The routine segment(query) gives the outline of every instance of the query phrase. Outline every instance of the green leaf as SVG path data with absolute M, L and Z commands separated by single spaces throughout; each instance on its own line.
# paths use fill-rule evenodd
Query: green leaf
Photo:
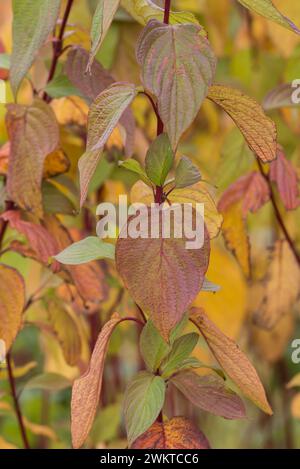
M 147 367 L 151 371 L 156 372 L 158 369 L 163 359 L 168 353 L 170 349 L 169 345 L 165 342 L 151 320 L 148 320 L 142 331 L 140 338 L 140 347 L 141 353 Z
M 121 4 L 124 9 L 137 21 L 143 25 L 146 25 L 150 20 L 154 18 L 162 22 L 164 17 L 164 12 L 163 8 L 159 6 L 152 0 L 121 0 Z M 170 11 L 170 24 L 191 23 L 200 24 L 196 18 L 192 13 L 183 11 Z
M 201 175 L 197 167 L 192 163 L 190 159 L 186 157 L 182 157 L 179 162 L 175 172 L 175 184 L 176 188 L 184 188 L 195 184 L 201 180 Z
M 147 175 L 152 182 L 158 186 L 163 186 L 167 176 L 172 167 L 174 159 L 174 155 L 171 146 L 169 138 L 167 134 L 161 134 L 153 141 L 147 153 L 145 163 L 145 167 Z
M 93 17 L 91 31 L 91 39 L 92 45 L 88 64 L 87 65 L 87 70 L 90 71 L 91 65 L 113 20 L 115 14 L 119 6 L 120 0 L 99 0 Z
M 159 113 L 170 139 L 172 147 L 175 150 L 183 133 L 191 124 L 195 118 L 208 91 L 208 87 L 212 84 L 215 73 L 216 59 L 208 41 L 201 26 L 194 24 L 186 24 L 166 25 L 154 19 L 149 22 L 140 37 L 137 47 L 137 59 L 142 69 L 142 81 L 145 88 L 157 97 Z
M 194 349 L 198 341 L 199 337 L 198 333 L 190 333 L 185 335 L 184 335 L 176 340 L 173 345 L 170 353 L 166 359 L 165 359 L 163 364 L 161 368 L 163 377 L 167 377 L 169 376 L 180 367 L 181 363 L 188 358 Z
M 78 89 L 74 86 L 72 84 L 66 75 L 59 75 L 55 77 L 50 81 L 45 88 L 45 92 L 50 96 L 53 98 L 58 98 L 70 96 L 82 96 L 82 95 Z
M 272 0 L 238 0 L 242 5 L 252 11 L 290 30 L 300 35 L 300 31 L 294 23 L 288 18 L 281 14 L 279 10 L 273 4 Z
M 11 56 L 9 54 L 5 53 L 1 53 L 0 56 L 0 68 L 3 69 L 9 70 L 11 61 Z
M 93 425 L 92 431 L 90 433 L 89 437 L 96 447 L 98 443 L 108 442 L 117 438 L 118 434 L 118 429 L 121 424 L 121 414 L 122 416 L 121 406 L 119 402 L 112 404 L 108 405 L 104 408 L 99 411 Z
M 135 376 L 126 389 L 124 400 L 124 411 L 126 428 L 129 446 L 143 433 L 151 426 L 158 416 L 163 406 L 165 397 L 165 388 L 166 388 L 164 380 L 159 376 L 154 375 L 146 371 L 142 371 Z
M 55 373 L 48 372 L 50 373 L 43 373 L 34 377 L 26 382 L 25 386 L 24 386 L 22 391 L 35 389 L 51 391 L 59 391 L 71 387 L 72 384 L 65 376 Z
M 86 263 L 93 260 L 106 258 L 110 259 L 114 259 L 114 255 L 115 249 L 114 245 L 104 242 L 97 237 L 90 236 L 84 239 L 74 243 L 65 249 L 55 256 L 53 256 L 56 260 L 63 264 L 70 265 L 77 265 Z
M 175 326 L 172 330 L 170 334 L 170 343 L 173 344 L 176 339 L 181 335 L 185 328 L 188 323 L 189 319 L 189 315 L 186 313 L 185 313 L 182 318 Z
M 60 8 L 61 0 L 13 0 L 13 49 L 11 59 L 10 77 L 12 89 L 15 96 L 16 96 L 19 86 L 34 61 L 37 53 L 55 27 Z
M 51 180 L 49 181 L 43 181 L 42 186 L 42 193 L 43 205 L 44 211 L 50 213 L 55 214 L 59 214 L 72 215 L 76 211 L 75 207 L 69 198 L 60 191 L 56 186 L 52 184 Z
M 139 91 L 135 85 L 127 83 L 115 83 L 99 94 L 93 103 L 90 109 L 88 119 L 88 127 L 87 146 L 86 151 L 80 159 L 78 164 L 79 168 L 81 194 L 80 205 L 82 206 L 86 198 L 89 183 L 94 173 L 103 151 L 104 146 L 126 109 L 131 103 Z
M 140 179 L 146 184 L 151 187 L 151 183 L 149 180 L 145 171 L 142 167 L 138 161 L 132 158 L 130 158 L 126 160 L 119 163 L 119 166 L 134 173 L 139 175 Z

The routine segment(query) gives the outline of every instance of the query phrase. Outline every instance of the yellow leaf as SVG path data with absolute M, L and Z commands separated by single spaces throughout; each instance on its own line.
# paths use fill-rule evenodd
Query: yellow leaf
M 32 361 L 22 366 L 17 367 L 13 364 L 12 368 L 13 372 L 14 378 L 20 378 L 26 375 L 26 374 L 37 366 L 37 362 L 33 361 Z M 6 369 L 0 369 L 0 379 L 6 379 L 8 378 L 8 374 Z
M 202 309 L 198 308 L 192 308 L 190 317 L 192 322 L 196 325 L 204 337 L 213 354 L 225 372 L 245 395 L 249 399 L 257 406 L 266 413 L 271 415 L 273 412 L 267 400 L 265 392 L 262 384 L 255 369 L 246 356 L 239 348 L 237 344 L 225 335 L 216 327 L 214 323 L 210 321 Z
M 292 400 L 291 405 L 291 412 L 294 418 L 299 419 L 300 419 L 300 393 L 297 393 Z
M 211 239 L 218 235 L 222 222 L 222 215 L 218 212 L 213 198 L 210 187 L 207 183 L 201 181 L 192 186 L 182 189 L 174 189 L 168 196 L 168 200 L 172 203 L 191 203 L 195 209 L 196 203 L 204 203 L 204 220 Z M 139 202 L 150 206 L 154 201 L 152 189 L 141 181 L 137 181 L 132 188 L 130 195 L 131 201 L 133 203 Z
M 220 106 L 233 120 L 242 133 L 250 148 L 264 163 L 276 159 L 277 143 L 277 132 L 275 124 L 264 112 L 261 106 L 253 99 L 245 95 L 237 89 L 218 85 L 214 85 L 209 88 L 208 98 Z
M 215 294 L 209 292 L 201 291 L 194 302 L 193 306 L 203 307 L 210 319 L 227 335 L 233 339 L 238 337 L 245 319 L 246 314 L 247 294 L 247 288 L 245 279 L 240 269 L 235 260 L 228 251 L 217 246 L 212 245 L 210 263 L 206 277 L 216 284 L 220 286 L 220 290 Z M 224 275 L 224 266 L 226 266 L 226 275 Z
M 246 229 L 245 221 L 242 215 L 242 202 L 238 202 L 229 206 L 222 214 L 224 219 L 222 227 L 222 232 L 226 242 L 227 246 L 233 253 L 237 259 L 245 275 L 248 277 L 250 273 L 250 245 Z
M 264 281 L 264 296 L 254 316 L 255 322 L 258 326 L 268 329 L 273 328 L 278 322 L 282 316 L 292 312 L 292 308 L 300 294 L 300 269 L 286 240 L 280 240 L 275 243 L 272 253 L 267 275 Z
M 65 125 L 73 123 L 83 126 L 86 126 L 87 123 L 88 107 L 84 100 L 76 96 L 68 97 L 51 100 L 51 106 L 56 116 L 57 120 L 60 125 Z
M 0 447 L 1 451 L 2 449 L 6 450 L 5 449 L 9 450 L 13 449 L 17 449 L 18 448 L 14 445 L 8 442 L 0 436 Z
M 69 170 L 70 164 L 70 163 L 66 154 L 60 149 L 57 150 L 47 155 L 44 164 L 43 173 L 43 177 L 46 178 L 52 177 L 66 172 Z
M 128 11 L 133 18 L 141 24 L 146 25 L 148 21 L 154 18 L 162 22 L 164 16 L 164 12 L 162 8 L 155 4 L 155 1 L 151 0 L 122 0 L 121 3 L 124 9 Z M 198 24 L 197 20 L 193 14 L 188 12 L 170 12 L 170 24 L 178 24 L 193 23 Z
M 76 365 L 80 358 L 81 352 L 81 340 L 77 326 L 77 325 L 70 311 L 63 307 L 58 301 L 50 300 L 47 306 L 48 318 L 55 334 L 62 348 L 66 362 L 71 366 Z
M 72 390 L 71 413 L 71 422 L 72 442 L 74 448 L 80 448 L 83 444 L 88 435 L 95 417 L 101 391 L 104 365 L 105 358 L 110 338 L 115 328 L 121 319 L 116 312 L 109 321 L 103 327 L 99 335 L 92 355 L 89 367 L 85 374 L 75 381 Z
M 25 417 L 23 415 L 23 421 L 25 426 L 29 431 L 35 435 L 42 436 L 46 437 L 52 440 L 57 440 L 57 436 L 56 434 L 50 427 L 31 422 Z
M 14 268 L 1 264 L 0 265 L 0 338 L 5 341 L 6 352 L 9 350 L 17 335 L 22 325 L 22 316 L 25 303 L 25 287 L 23 278 Z
M 297 373 L 289 382 L 287 385 L 287 388 L 298 387 L 300 387 L 300 373 Z

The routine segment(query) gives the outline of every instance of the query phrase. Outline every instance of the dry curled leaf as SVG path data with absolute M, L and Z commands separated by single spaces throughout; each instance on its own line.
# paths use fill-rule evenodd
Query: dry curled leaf
M 183 417 L 176 417 L 166 422 L 162 423 L 156 422 L 142 435 L 132 444 L 131 448 L 134 449 L 209 449 L 209 442 L 201 431 L 197 428 L 193 422 Z
M 198 308 L 192 308 L 190 318 L 192 322 L 196 325 L 204 337 L 213 354 L 225 372 L 239 388 L 245 396 L 266 413 L 271 415 L 273 412 L 267 400 L 264 388 L 255 369 L 246 356 L 239 348 L 237 344 L 231 339 L 222 333 L 215 325 L 212 321 L 210 321 L 202 309 Z
M 208 98 L 220 106 L 233 120 L 241 131 L 251 150 L 264 162 L 272 161 L 276 158 L 277 142 L 277 132 L 275 124 L 270 118 L 266 116 L 261 106 L 254 100 L 236 89 L 219 85 L 214 85 L 209 88 Z
M 115 328 L 121 319 L 116 312 L 109 321 L 103 327 L 98 337 L 91 359 L 88 369 L 84 375 L 77 379 L 74 383 L 72 391 L 71 412 L 71 422 L 72 442 L 74 448 L 80 448 L 86 439 L 91 429 L 95 416 L 99 401 L 102 384 L 104 364 L 106 353 L 110 338 Z
M 24 280 L 17 270 L 4 264 L 0 264 L 0 337 L 5 343 L 6 352 L 9 350 L 17 335 L 22 325 L 22 316 L 25 303 L 25 287 Z

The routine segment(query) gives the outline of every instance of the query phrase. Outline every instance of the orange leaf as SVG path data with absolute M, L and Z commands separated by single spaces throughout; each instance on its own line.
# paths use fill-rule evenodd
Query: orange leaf
M 25 304 L 25 287 L 23 277 L 14 268 L 1 264 L 0 265 L 0 337 L 5 343 L 6 352 L 9 350 L 17 335 L 22 325 L 22 315 Z
M 262 384 L 255 369 L 248 359 L 233 340 L 224 335 L 208 318 L 202 309 L 198 308 L 192 308 L 190 319 L 195 324 L 202 334 L 216 359 L 223 369 L 239 388 L 243 393 L 247 397 L 262 410 L 268 414 L 272 415 L 272 410 L 267 400 L 265 392 Z
M 71 427 L 73 447 L 78 449 L 82 446 L 90 431 L 93 423 L 98 405 L 102 384 L 104 364 L 106 353 L 108 346 L 109 340 L 116 326 L 122 320 L 116 312 L 109 321 L 103 327 L 99 335 L 92 355 L 89 367 L 85 374 L 75 381 L 72 390 L 71 415 Z
M 131 447 L 133 449 L 209 449 L 209 443 L 204 435 L 194 424 L 194 423 L 187 419 L 182 417 L 176 417 L 167 422 L 163 423 L 155 422 L 148 430 L 135 441 Z
M 256 101 L 233 88 L 218 85 L 210 86 L 208 98 L 223 108 L 226 113 L 231 117 L 241 131 L 251 150 L 264 162 L 272 161 L 276 158 L 277 142 L 277 132 L 275 124 L 264 112 L 262 108 Z

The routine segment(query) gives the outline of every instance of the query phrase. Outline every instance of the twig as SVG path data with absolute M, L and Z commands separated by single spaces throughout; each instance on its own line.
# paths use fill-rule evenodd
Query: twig
M 257 159 L 258 166 L 261 174 L 265 180 L 268 185 L 270 194 L 270 198 L 275 214 L 278 223 L 281 228 L 284 235 L 296 260 L 299 266 L 300 266 L 300 256 L 296 249 L 296 248 L 292 239 L 286 227 L 277 204 L 276 199 L 272 185 L 272 184 L 267 174 L 265 173 L 261 162 Z
M 53 57 L 47 81 L 48 84 L 52 80 L 55 74 L 56 69 L 59 58 L 63 50 L 63 38 L 69 15 L 73 4 L 73 0 L 68 0 L 65 12 L 62 21 L 58 37 L 53 44 Z M 45 91 L 43 94 L 43 98 L 46 102 L 50 102 L 51 98 Z
M 23 418 L 20 406 L 18 400 L 16 390 L 15 381 L 12 368 L 11 361 L 10 353 L 8 351 L 6 358 L 8 373 L 9 381 L 11 390 L 11 394 L 13 399 L 15 409 L 18 422 L 23 443 L 25 449 L 30 449 L 30 448 L 23 420 Z

